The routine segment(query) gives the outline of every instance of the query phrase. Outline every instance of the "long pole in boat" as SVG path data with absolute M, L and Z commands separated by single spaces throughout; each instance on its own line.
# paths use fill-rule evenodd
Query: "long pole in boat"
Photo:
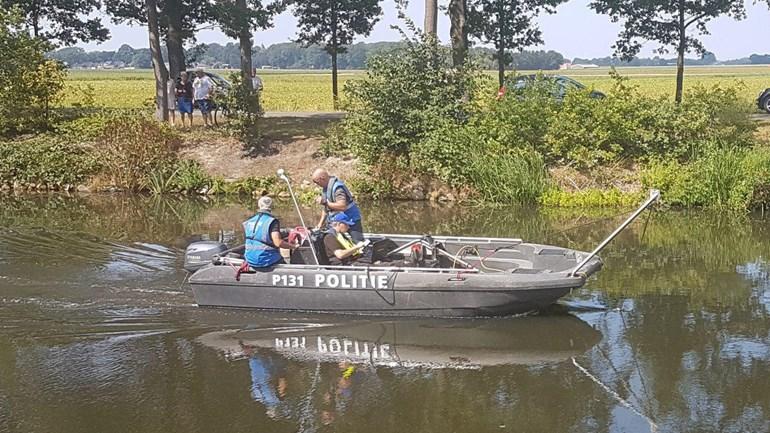
M 287 184 L 289 192 L 300 220 L 303 227 L 309 236 L 310 230 L 306 225 L 299 206 L 293 191 L 290 181 L 288 177 L 285 173 L 285 170 L 281 168 L 277 170 L 277 176 Z M 311 248 L 316 265 L 320 265 L 315 249 L 312 239 L 308 238 L 308 242 Z
M 603 241 L 584 259 L 568 274 L 574 277 L 580 269 L 584 266 L 609 243 L 623 230 L 632 222 L 646 209 L 653 203 L 659 199 L 660 195 L 660 190 L 650 190 L 650 196 L 626 221 L 617 228 Z

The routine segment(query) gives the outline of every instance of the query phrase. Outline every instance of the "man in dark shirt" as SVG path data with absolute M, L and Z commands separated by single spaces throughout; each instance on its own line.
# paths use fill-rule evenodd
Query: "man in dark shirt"
M 182 71 L 175 87 L 175 94 L 177 101 L 177 108 L 181 114 L 182 124 L 183 128 L 185 125 L 185 116 L 186 114 L 191 128 L 192 126 L 193 100 L 193 90 L 192 83 L 189 79 L 187 71 Z
M 350 227 L 356 223 L 350 219 L 343 213 L 337 213 L 331 219 L 331 224 L 332 230 L 325 236 L 324 241 L 325 252 L 331 265 L 350 265 L 361 256 L 361 250 L 366 246 L 367 242 L 355 242 L 349 233 Z

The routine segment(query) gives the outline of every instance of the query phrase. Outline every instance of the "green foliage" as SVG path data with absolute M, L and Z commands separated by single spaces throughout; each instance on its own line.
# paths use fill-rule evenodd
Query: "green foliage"
M 105 41 L 109 35 L 109 31 L 103 26 L 101 17 L 88 16 L 99 11 L 102 3 L 98 0 L 57 0 L 35 1 L 0 0 L 0 10 L 9 10 L 14 7 L 18 8 L 25 20 L 26 26 L 30 32 L 40 39 L 63 45 L 73 45 L 78 42 Z
M 503 203 L 527 203 L 536 201 L 549 184 L 542 156 L 530 147 L 508 147 L 482 125 L 473 124 L 465 125 L 445 123 L 443 128 L 437 130 L 429 137 L 415 148 L 412 154 L 412 164 L 418 171 L 428 173 L 455 188 L 469 187 L 477 193 L 478 198 L 488 202 Z
M 537 26 L 535 20 L 541 12 L 550 13 L 555 13 L 555 7 L 567 0 L 520 0 L 516 1 L 498 0 L 470 0 L 467 5 L 467 30 L 470 36 L 475 38 L 486 44 L 493 44 L 495 48 L 494 58 L 497 60 L 500 78 L 500 87 L 502 84 L 504 67 L 510 64 L 514 58 L 509 51 L 520 50 L 526 46 L 542 44 L 542 33 Z
M 469 106 L 468 98 L 474 89 L 475 79 L 480 78 L 472 66 L 462 70 L 452 69 L 448 49 L 437 44 L 433 39 L 415 41 L 410 39 L 403 47 L 373 56 L 369 61 L 366 78 L 348 82 L 345 87 L 349 102 L 347 118 L 342 122 L 343 135 L 340 140 L 367 164 L 374 164 L 385 155 L 402 156 L 408 157 L 413 147 L 428 136 L 445 121 L 458 121 L 467 118 Z
M 50 188 L 68 185 L 75 185 L 83 182 L 98 170 L 98 163 L 88 150 L 79 145 L 64 141 L 61 137 L 56 137 L 49 135 L 41 135 L 31 139 L 12 141 L 0 141 L 0 182 L 7 183 L 19 182 L 29 184 L 43 184 Z
M 45 54 L 51 47 L 47 42 L 30 36 L 28 29 L 24 25 L 24 20 L 18 9 L 2 7 L 0 13 L 0 76 L 0 136 L 12 136 L 47 129 L 52 122 L 50 108 L 60 99 L 65 73 L 62 65 L 55 61 L 46 58 Z
M 294 7 L 294 14 L 298 19 L 298 37 L 297 41 L 305 45 L 321 45 L 328 54 L 342 53 L 346 51 L 346 46 L 352 43 L 355 35 L 368 36 L 382 13 L 378 0 L 326 0 L 310 2 L 300 0 L 291 2 Z
M 152 173 L 167 166 L 175 164 L 175 153 L 180 143 L 180 138 L 178 134 L 165 124 L 160 123 L 141 117 L 126 117 L 118 120 L 111 120 L 106 123 L 101 134 L 95 141 L 95 151 L 104 170 L 103 175 L 109 180 L 112 185 L 134 191 L 142 189 L 148 182 L 148 176 Z
M 230 182 L 226 181 L 220 177 L 216 177 L 211 180 L 208 194 L 215 195 L 221 194 L 230 195 L 263 195 L 269 193 L 276 193 L 280 187 L 277 183 L 275 177 L 249 177 Z
M 739 211 L 749 210 L 764 206 L 768 203 L 770 187 L 770 149 L 763 147 L 744 149 L 733 147 L 726 148 L 715 146 L 704 151 L 701 157 L 688 163 L 673 161 L 651 163 L 641 175 L 643 186 L 660 189 L 666 203 L 677 206 L 692 207 L 697 206 Z
M 673 158 L 682 161 L 697 158 L 700 151 L 715 143 L 727 143 L 743 148 L 753 146 L 756 125 L 750 118 L 751 106 L 738 97 L 739 88 L 716 86 L 709 88 L 698 86 L 689 91 L 685 103 L 677 104 L 665 98 L 653 98 L 643 95 L 636 87 L 628 85 L 626 79 L 613 72 L 614 86 L 604 99 L 593 98 L 588 90 L 568 92 L 561 104 L 554 101 L 547 86 L 530 86 L 523 92 L 511 92 L 487 112 L 480 112 L 478 122 L 486 132 L 512 147 L 518 147 L 528 143 L 544 155 L 548 164 L 570 165 L 581 170 L 623 160 L 645 161 L 657 157 Z
M 251 89 L 243 85 L 241 74 L 237 73 L 233 73 L 228 77 L 232 85 L 225 97 L 225 105 L 228 111 L 228 127 L 243 140 L 248 143 L 254 143 L 259 141 L 260 134 L 258 127 L 258 122 L 263 113 L 260 106 L 259 97 L 259 92 Z
M 615 188 L 605 190 L 593 188 L 572 192 L 567 192 L 556 188 L 552 188 L 545 191 L 539 199 L 539 203 L 545 206 L 562 207 L 609 207 L 632 206 L 637 205 L 643 198 L 643 193 L 627 193 Z

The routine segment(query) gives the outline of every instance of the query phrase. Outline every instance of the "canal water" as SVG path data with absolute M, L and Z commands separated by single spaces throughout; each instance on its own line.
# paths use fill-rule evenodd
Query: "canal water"
M 126 196 L 6 196 L 0 197 L 0 432 L 441 432 L 770 432 L 770 224 L 760 216 L 740 217 L 701 212 L 660 211 L 643 216 L 604 253 L 605 267 L 587 285 L 544 313 L 524 317 L 472 320 L 371 318 L 196 308 L 181 267 L 185 245 L 197 239 L 241 240 L 240 223 L 250 215 L 249 203 Z M 363 206 L 368 231 L 514 237 L 590 250 L 623 219 L 618 209 L 596 212 L 519 208 L 494 209 L 405 203 Z M 286 204 L 277 212 L 288 226 L 299 220 Z

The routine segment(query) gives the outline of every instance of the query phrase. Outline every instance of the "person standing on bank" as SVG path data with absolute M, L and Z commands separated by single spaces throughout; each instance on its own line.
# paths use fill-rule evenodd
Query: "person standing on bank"
M 176 84 L 175 90 L 175 94 L 177 101 L 177 107 L 180 113 L 182 125 L 182 127 L 185 127 L 185 115 L 187 115 L 189 122 L 189 126 L 192 127 L 193 101 L 194 89 L 186 71 L 182 71 L 179 79 Z
M 196 77 L 193 83 L 194 93 L 194 101 L 197 105 L 202 115 L 205 127 L 212 126 L 210 120 L 212 107 L 212 100 L 216 86 L 202 68 L 198 68 L 195 73 Z
M 345 184 L 338 178 L 330 175 L 324 168 L 318 168 L 313 172 L 312 181 L 323 189 L 322 194 L 316 201 L 323 206 L 322 215 L 317 228 L 322 228 L 328 217 L 331 223 L 331 218 L 340 213 L 346 215 L 348 220 L 353 223 L 349 228 L 350 235 L 355 242 L 359 242 L 364 241 L 362 218 L 360 210 L 351 193 Z
M 177 100 L 175 94 L 176 83 L 173 78 L 169 77 L 167 81 L 167 109 L 169 117 L 169 121 L 172 126 L 176 126 L 176 117 L 175 115 L 177 107 Z
M 258 202 L 258 213 L 253 217 L 243 223 L 246 241 L 244 258 L 249 265 L 254 268 L 263 268 L 285 263 L 279 248 L 295 249 L 298 245 L 288 243 L 281 238 L 279 220 L 272 215 L 273 200 L 268 196 L 262 196 Z

